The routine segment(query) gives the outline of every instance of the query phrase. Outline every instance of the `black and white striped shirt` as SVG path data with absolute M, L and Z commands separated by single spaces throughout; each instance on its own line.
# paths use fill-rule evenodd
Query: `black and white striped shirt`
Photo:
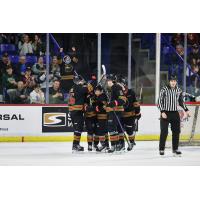
M 158 101 L 158 108 L 159 108 L 161 112 L 168 111 L 176 111 L 178 110 L 178 106 L 181 106 L 186 112 L 188 109 L 184 103 L 182 92 L 182 90 L 176 86 L 175 88 L 171 88 L 168 84 L 167 86 L 165 86 L 161 89 L 160 94 Z

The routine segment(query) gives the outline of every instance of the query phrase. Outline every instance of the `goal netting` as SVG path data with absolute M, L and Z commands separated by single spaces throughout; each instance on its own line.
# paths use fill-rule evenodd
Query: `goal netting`
M 181 131 L 180 142 L 180 146 L 200 146 L 200 102 L 196 102 L 192 103 L 189 103 L 187 104 L 188 108 L 190 111 L 191 117 L 187 118 L 185 117 L 184 112 L 183 110 L 179 110 L 179 112 L 181 120 Z

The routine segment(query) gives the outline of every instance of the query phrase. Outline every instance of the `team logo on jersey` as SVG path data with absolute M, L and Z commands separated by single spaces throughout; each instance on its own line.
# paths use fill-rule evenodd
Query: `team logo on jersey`
M 44 113 L 43 118 L 43 124 L 44 126 L 53 127 L 59 127 L 66 126 L 66 113 L 58 113 L 60 112 L 56 113 L 57 112 L 53 113 Z

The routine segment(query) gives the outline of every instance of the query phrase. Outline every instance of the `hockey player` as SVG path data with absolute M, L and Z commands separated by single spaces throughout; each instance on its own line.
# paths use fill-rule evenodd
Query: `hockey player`
M 105 151 L 109 149 L 108 132 L 108 124 L 107 119 L 108 121 L 108 115 L 106 109 L 107 105 L 107 101 L 108 101 L 107 97 L 103 90 L 103 88 L 99 85 L 98 85 L 95 90 L 95 101 L 96 105 L 97 121 L 97 131 L 96 131 L 98 138 L 98 140 L 101 144 L 102 145 L 95 150 L 99 152 L 100 152 L 104 150 L 106 150 Z
M 80 141 L 81 135 L 83 131 L 84 123 L 84 114 L 83 110 L 84 108 L 84 104 L 85 98 L 89 90 L 89 88 L 87 84 L 85 83 L 84 79 L 80 76 L 75 76 L 74 79 L 74 85 L 70 91 L 69 105 L 69 109 L 72 120 L 73 125 L 74 129 L 74 137 L 72 149 L 74 151 L 84 151 L 84 147 L 80 146 Z
M 108 89 L 110 92 L 110 101 L 107 108 L 107 111 L 109 111 L 108 130 L 109 130 L 111 145 L 111 149 L 107 152 L 110 153 L 111 153 L 115 151 L 120 151 L 125 150 L 124 138 L 124 134 L 122 129 L 119 123 L 121 123 L 122 117 L 122 113 L 124 110 L 123 106 L 124 106 L 126 102 L 126 98 L 123 93 L 123 88 L 115 81 L 117 81 L 116 76 L 111 75 L 107 77 L 107 83 Z
M 96 136 L 96 116 L 95 97 L 94 93 L 95 81 L 93 80 L 92 79 L 89 83 L 89 91 L 90 91 L 87 95 L 85 101 L 84 108 L 85 114 L 84 112 L 85 118 L 85 122 L 87 133 L 88 151 L 96 150 L 97 148 L 98 140 Z
M 119 84 L 121 84 L 124 89 L 123 92 L 127 99 L 127 101 L 124 107 L 124 111 L 122 114 L 122 123 L 128 136 L 130 142 L 130 146 L 126 149 L 130 152 L 135 144 L 135 138 L 136 124 L 135 122 L 141 118 L 140 107 L 140 103 L 137 101 L 135 93 L 133 90 L 134 89 L 128 89 L 127 81 L 124 77 L 120 76 L 118 79 Z
M 62 85 L 64 90 L 68 93 L 69 91 L 72 87 L 74 83 L 73 84 L 74 71 L 74 67 L 70 56 L 69 55 L 65 55 L 67 56 L 64 56 L 62 63 L 60 64 L 61 70 L 61 85 Z

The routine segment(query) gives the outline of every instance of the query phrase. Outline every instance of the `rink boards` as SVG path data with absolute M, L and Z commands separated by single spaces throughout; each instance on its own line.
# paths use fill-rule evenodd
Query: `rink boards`
M 39 141 L 72 141 L 73 135 L 73 129 L 70 117 L 68 111 L 68 107 L 65 105 L 17 105 L 19 106 L 11 105 L 4 105 L 0 107 L 0 141 Z M 155 105 L 142 105 L 141 108 L 142 117 L 139 121 L 139 129 L 137 135 L 137 140 L 156 140 L 159 138 L 160 130 L 160 113 Z M 186 118 L 184 111 L 180 108 L 179 112 L 181 120 L 181 135 L 182 139 L 187 139 L 191 133 L 194 118 L 195 108 L 197 106 L 189 105 L 189 109 L 191 114 L 191 118 Z M 198 114 L 195 136 L 196 138 L 200 138 L 200 118 Z M 82 139 L 84 141 L 86 141 L 86 133 L 84 133 Z M 169 133 L 171 133 L 170 126 L 169 128 Z

